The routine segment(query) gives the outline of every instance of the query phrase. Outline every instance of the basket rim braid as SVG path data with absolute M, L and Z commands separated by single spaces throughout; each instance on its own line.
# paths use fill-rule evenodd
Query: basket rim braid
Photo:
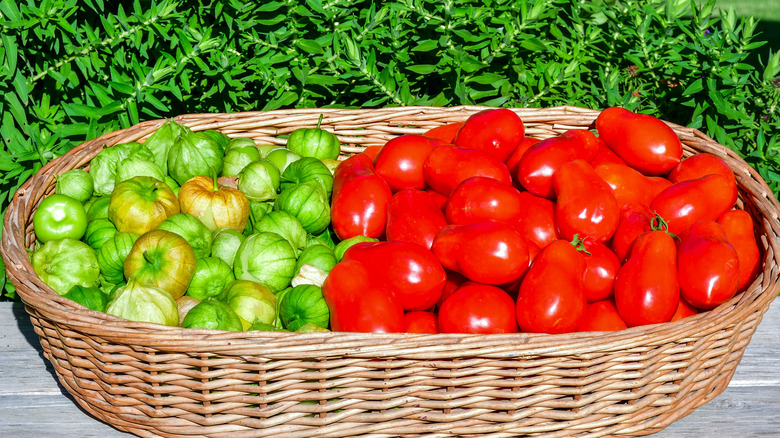
M 119 429 L 141 436 L 232 436 L 458 436 L 483 433 L 492 436 L 634 436 L 657 432 L 721 393 L 728 384 L 757 325 L 779 290 L 780 204 L 760 175 L 735 153 L 699 131 L 667 122 L 682 140 L 685 157 L 701 151 L 717 155 L 733 169 L 739 189 L 738 207 L 750 212 L 757 224 L 764 269 L 748 289 L 716 308 L 676 322 L 630 328 L 619 332 L 497 335 L 234 332 L 181 328 L 134 322 L 90 310 L 58 295 L 35 275 L 27 252 L 36 244 L 31 218 L 39 202 L 54 190 L 54 176 L 74 168 L 85 168 L 103 147 L 145 139 L 166 120 L 152 120 L 84 142 L 42 168 L 18 189 L 6 212 L 0 249 L 9 274 L 61 383 L 90 414 Z M 298 109 L 219 114 L 187 114 L 172 118 L 194 130 L 217 129 L 232 137 L 251 137 L 259 144 L 286 144 L 285 136 L 298 127 L 314 127 L 322 113 L 322 128 L 336 133 L 343 145 L 340 159 L 403 134 L 417 134 L 444 124 L 461 121 L 488 106 L 392 107 L 373 109 Z M 525 123 L 527 135 L 545 138 L 570 129 L 590 129 L 599 111 L 568 106 L 541 109 L 513 108 Z

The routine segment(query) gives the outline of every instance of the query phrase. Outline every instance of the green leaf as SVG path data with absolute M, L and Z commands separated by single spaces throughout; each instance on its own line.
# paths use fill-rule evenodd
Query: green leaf
M 419 42 L 416 46 L 412 48 L 412 51 L 421 52 L 427 52 L 432 50 L 436 50 L 438 48 L 439 44 L 437 40 L 427 39 L 429 40 L 423 40 Z
M 312 54 L 320 54 L 324 53 L 322 46 L 314 40 L 299 39 L 295 43 L 295 45 L 306 52 Z
M 415 65 L 411 66 L 407 66 L 406 69 L 418 74 L 427 75 L 433 73 L 436 69 L 436 65 Z

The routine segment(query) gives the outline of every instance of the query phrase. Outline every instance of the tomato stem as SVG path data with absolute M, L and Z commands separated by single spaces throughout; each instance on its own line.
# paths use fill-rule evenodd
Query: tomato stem
M 679 237 L 669 231 L 668 222 L 664 219 L 656 212 L 654 216 L 651 220 L 651 231 L 664 231 L 672 237 L 676 239 Z
M 570 243 L 574 246 L 577 251 L 584 253 L 588 255 L 592 254 L 585 248 L 584 243 L 585 239 L 580 239 L 579 234 L 575 234 L 573 237 L 572 241 Z

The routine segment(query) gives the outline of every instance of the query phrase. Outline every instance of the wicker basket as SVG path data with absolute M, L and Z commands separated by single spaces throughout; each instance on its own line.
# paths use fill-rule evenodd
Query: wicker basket
M 424 436 L 634 436 L 657 432 L 721 393 L 727 386 L 757 325 L 778 291 L 778 242 L 780 205 L 759 175 L 734 153 L 695 130 L 672 125 L 684 144 L 684 153 L 708 152 L 723 158 L 735 172 L 740 191 L 739 207 L 751 213 L 756 221 L 764 256 L 762 273 L 749 289 L 713 310 L 680 321 L 607 333 L 480 335 L 441 334 L 437 335 L 332 333 L 225 332 L 176 328 L 128 321 L 85 309 L 57 295 L 34 274 L 27 252 L 35 243 L 31 217 L 41 199 L 53 191 L 55 174 L 86 166 L 104 146 L 144 139 L 164 121 L 156 119 L 84 143 L 45 167 L 19 189 L 6 212 L 2 241 L 2 257 L 61 383 L 90 414 L 119 429 L 141 436 L 187 437 Z M 230 114 L 194 114 L 175 118 L 195 130 L 218 129 L 230 136 L 248 136 L 260 143 L 285 144 L 278 137 L 300 127 L 313 127 L 324 112 L 323 127 L 340 135 L 345 156 L 405 133 L 415 133 L 465 118 L 484 107 L 407 107 L 364 110 L 287 110 Z M 591 128 L 598 111 L 567 107 L 516 110 L 530 134 L 543 138 L 574 128 Z

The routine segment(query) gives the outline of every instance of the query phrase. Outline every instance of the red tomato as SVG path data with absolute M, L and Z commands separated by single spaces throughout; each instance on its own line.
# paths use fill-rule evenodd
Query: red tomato
M 700 310 L 688 303 L 682 298 L 680 298 L 678 307 L 675 313 L 671 319 L 671 321 L 675 321 L 693 315 L 698 314 Z
M 542 248 L 553 241 L 558 239 L 559 237 L 555 221 L 555 204 L 553 201 L 534 195 L 529 192 L 521 192 L 520 197 L 522 201 L 518 211 L 518 220 L 514 226 L 530 241 L 535 242 L 538 247 Z
M 517 171 L 515 175 L 517 183 L 530 192 L 538 196 L 549 199 L 553 199 L 555 195 L 553 187 L 553 174 L 564 164 L 579 159 L 590 161 L 595 155 L 598 149 L 598 138 L 588 130 L 580 129 L 573 129 L 556 136 L 543 140 L 533 145 L 525 152 L 517 166 Z
M 598 150 L 595 156 L 590 160 L 590 164 L 595 167 L 599 165 L 608 163 L 626 165 L 626 163 L 612 151 L 599 136 L 599 145 Z
M 518 190 L 514 186 L 500 182 L 494 179 L 485 177 L 472 177 L 459 184 L 451 194 L 445 206 L 444 212 L 447 222 L 451 224 L 459 224 L 463 225 L 491 220 L 511 224 L 518 222 L 523 200 Z
M 588 303 L 583 320 L 577 331 L 583 332 L 598 331 L 619 331 L 627 328 L 626 323 L 622 320 L 612 299 Z
M 638 237 L 632 246 L 628 260 L 621 266 L 616 276 L 614 290 L 616 306 L 621 317 L 629 327 L 666 322 L 670 321 L 678 306 L 680 295 L 679 290 L 676 248 L 674 238 L 664 231 L 650 231 Z
M 373 165 L 369 157 L 364 154 L 357 154 L 347 159 L 338 165 L 334 173 L 334 180 L 331 205 L 331 223 L 338 238 L 342 240 L 359 235 L 378 238 L 384 235 L 386 225 L 388 204 L 392 196 L 390 189 L 385 181 L 375 173 Z
M 452 143 L 458 131 L 463 124 L 463 122 L 454 122 L 431 129 L 422 134 L 427 137 L 441 140 L 447 143 Z
M 367 269 L 358 261 L 352 260 L 339 263 L 331 269 L 322 286 L 323 296 L 330 310 L 330 322 L 332 331 L 353 332 L 382 332 L 387 333 L 403 331 L 403 308 L 391 291 L 387 290 L 385 286 L 377 283 L 372 279 Z
M 621 265 L 621 264 L 614 252 L 608 247 L 602 243 L 596 242 L 586 238 L 582 243 L 586 252 L 584 256 L 586 263 L 586 267 L 583 279 L 586 298 L 589 303 L 605 300 L 612 297 L 615 277 Z
M 443 195 L 448 196 L 463 181 L 471 177 L 480 176 L 493 178 L 506 184 L 511 184 L 511 177 L 505 164 L 488 153 L 476 150 L 450 146 L 440 146 L 433 149 L 425 161 L 423 170 L 426 183 L 432 188 Z
M 612 189 L 618 202 L 619 207 L 629 203 L 639 203 L 649 206 L 657 194 L 673 184 L 666 179 L 661 177 L 646 177 L 638 171 L 625 165 L 610 163 L 606 163 L 594 167 L 595 172 L 605 181 L 607 182 Z
M 715 220 L 733 207 L 731 187 L 727 178 L 719 174 L 711 174 L 698 179 L 683 181 L 676 183 L 659 193 L 649 207 L 667 221 L 670 233 L 679 234 L 694 222 L 701 219 Z
M 515 149 L 512 153 L 505 161 L 505 163 L 510 172 L 511 175 L 516 175 L 517 167 L 524 153 L 533 145 L 539 142 L 540 140 L 536 138 L 526 136 Z
M 443 213 L 448 197 L 430 188 L 429 188 L 424 191 L 431 196 L 436 204 L 440 209 Z
M 444 214 L 431 193 L 415 189 L 403 189 L 394 194 L 388 206 L 386 236 L 388 241 L 399 241 L 416 243 L 430 249 L 436 235 L 447 223 Z
M 733 246 L 728 241 L 725 233 L 721 227 L 716 221 L 708 220 L 701 220 L 693 223 L 680 237 L 677 256 L 678 272 L 681 296 L 692 305 L 701 309 L 711 309 L 733 297 L 736 293 L 739 284 L 740 272 L 738 256 Z
M 343 256 L 342 261 L 349 260 L 357 260 L 366 268 L 375 284 L 387 285 L 388 289 L 392 291 L 405 311 L 426 310 L 434 306 L 441 296 L 446 280 L 446 274 L 440 262 L 432 252 L 419 244 L 404 242 L 383 242 L 362 242 L 349 247 Z
M 572 240 L 576 234 L 581 238 L 587 238 L 600 242 L 604 242 L 611 238 L 616 229 L 619 217 L 619 210 L 616 198 L 611 188 L 593 169 L 585 160 L 575 160 L 564 164 L 555 173 L 553 179 L 553 185 L 557 200 L 555 206 L 555 219 L 559 235 L 566 240 Z
M 657 176 L 666 174 L 680 162 L 682 155 L 682 144 L 674 131 L 660 119 L 650 115 L 635 113 L 620 107 L 613 107 L 603 110 L 596 119 L 595 124 L 600 138 L 628 165 L 644 174 Z
M 385 180 L 393 193 L 406 188 L 425 189 L 426 185 L 423 173 L 423 165 L 430 152 L 437 145 L 425 136 L 408 134 L 392 139 L 385 144 L 376 156 L 374 162 L 375 172 Z
M 447 279 L 444 286 L 442 295 L 437 304 L 437 307 L 440 308 L 442 303 L 458 289 L 464 284 L 469 281 L 466 277 L 459 273 L 455 271 L 445 269 Z
M 517 332 L 514 303 L 510 296 L 498 287 L 483 284 L 469 283 L 462 286 L 443 302 L 438 313 L 438 325 L 441 333 L 463 333 L 482 334 L 513 333 Z
M 525 128 L 521 119 L 516 113 L 508 109 L 487 109 L 471 115 L 459 129 L 453 141 L 454 146 L 478 150 L 489 154 L 501 161 L 505 161 L 524 139 Z
M 382 148 L 382 146 L 374 145 L 365 148 L 361 153 L 366 155 L 370 158 L 372 162 L 376 159 L 375 158 L 379 152 Z
M 528 248 L 527 241 L 519 231 L 510 225 L 497 222 L 488 221 L 465 225 L 449 225 L 441 230 L 434 240 L 432 249 L 445 268 L 459 272 L 472 281 L 486 284 L 497 285 L 510 283 L 522 277 L 528 267 Z
M 638 237 L 652 229 L 652 221 L 655 216 L 648 206 L 642 204 L 630 203 L 623 206 L 620 211 L 620 215 L 617 228 L 610 242 L 610 247 L 617 256 L 619 261 L 624 262 L 628 257 L 632 244 Z
M 558 334 L 572 332 L 580 325 L 584 316 L 587 302 L 583 288 L 583 278 L 585 270 L 584 256 L 567 241 L 558 240 L 541 249 L 525 276 L 519 290 L 516 304 L 517 322 L 522 332 Z
M 674 168 L 672 169 L 667 178 L 673 183 L 684 181 L 697 179 L 712 174 L 719 174 L 724 176 L 728 181 L 732 196 L 730 203 L 735 204 L 738 194 L 738 190 L 734 174 L 730 167 L 722 160 L 714 155 L 706 153 L 700 153 L 684 159 Z
M 728 240 L 736 250 L 739 261 L 740 270 L 738 292 L 747 288 L 759 274 L 761 269 L 761 252 L 756 239 L 753 220 L 749 213 L 743 210 L 731 210 L 722 214 L 717 221 L 723 229 Z
M 404 327 L 404 332 L 408 333 L 431 334 L 435 334 L 439 333 L 437 315 L 432 312 L 422 311 L 412 311 L 405 314 L 403 319 Z

